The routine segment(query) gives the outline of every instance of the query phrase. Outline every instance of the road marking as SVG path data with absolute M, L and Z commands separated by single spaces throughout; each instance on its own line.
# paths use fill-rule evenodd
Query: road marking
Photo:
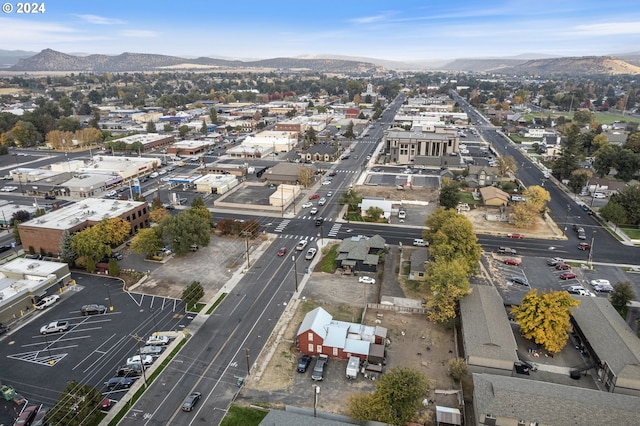
M 285 219 L 275 228 L 274 232 L 282 232 L 285 227 L 290 223 L 290 219 Z
M 335 237 L 338 233 L 342 225 L 341 223 L 335 223 L 331 228 L 327 235 L 329 237 Z

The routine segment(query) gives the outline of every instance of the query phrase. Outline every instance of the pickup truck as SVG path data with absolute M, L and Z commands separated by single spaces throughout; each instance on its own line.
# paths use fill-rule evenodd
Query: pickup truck
M 42 334 L 46 334 L 58 332 L 63 332 L 68 330 L 68 321 L 54 321 L 42 327 L 41 326 L 40 333 Z
M 52 295 L 43 298 L 35 304 L 35 308 L 39 310 L 43 310 L 48 307 L 52 305 L 58 300 L 59 300 L 59 296 L 57 295 Z

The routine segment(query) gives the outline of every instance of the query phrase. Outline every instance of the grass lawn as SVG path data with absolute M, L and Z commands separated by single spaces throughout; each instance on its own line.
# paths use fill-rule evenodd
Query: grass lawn
M 630 239 L 640 239 L 640 230 L 636 227 L 620 227 Z
M 640 119 L 637 118 L 619 114 L 607 113 L 602 113 L 596 112 L 595 117 L 596 121 L 601 124 L 611 124 L 616 121 L 620 121 L 640 123 Z M 525 120 L 532 120 L 533 117 L 541 118 L 545 118 L 549 116 L 555 118 L 562 116 L 568 119 L 573 119 L 573 113 L 563 112 L 558 112 L 554 113 L 548 112 L 538 112 L 534 113 L 525 114 Z
M 465 203 L 470 205 L 475 204 L 479 204 L 479 201 L 476 201 L 473 197 L 472 193 L 465 191 L 460 191 L 460 195 L 459 200 L 460 203 Z
M 336 266 L 336 258 L 338 254 L 337 250 L 338 248 L 338 244 L 333 244 L 329 249 L 322 260 L 321 267 L 321 271 L 331 273 L 335 272 Z
M 268 412 L 248 407 L 243 407 L 236 405 L 232 405 L 229 409 L 229 411 L 221 423 L 221 426 L 257 426 L 266 416 Z

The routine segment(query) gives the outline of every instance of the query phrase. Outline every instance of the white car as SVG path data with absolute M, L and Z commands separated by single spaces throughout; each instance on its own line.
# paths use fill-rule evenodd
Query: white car
M 35 304 L 35 308 L 39 310 L 43 310 L 48 307 L 52 305 L 58 300 L 59 300 L 59 296 L 57 295 L 53 295 L 45 297 Z
M 309 208 L 313 206 L 313 203 L 311 202 L 307 202 L 302 205 L 302 208 Z
M 306 240 L 300 240 L 296 246 L 296 250 L 300 251 L 304 250 L 304 249 L 308 243 L 308 241 Z
M 329 185 L 331 184 L 331 180 L 324 180 L 322 183 L 322 185 Z
M 169 339 L 167 336 L 159 335 L 154 334 L 148 338 L 145 344 L 145 345 L 149 346 L 162 345 L 166 345 L 169 343 Z
M 595 287 L 598 286 L 604 287 L 605 286 L 611 286 L 610 281 L 605 279 L 596 279 L 590 281 L 591 285 Z
M 128 358 L 126 362 L 127 365 L 138 364 L 142 363 L 144 365 L 149 365 L 153 363 L 153 357 L 149 355 L 135 355 L 135 356 Z
M 311 215 L 316 215 L 318 213 L 318 209 L 315 207 L 311 209 L 309 213 Z
M 375 279 L 371 277 L 365 276 L 360 276 L 358 280 L 360 283 L 375 284 Z
M 145 346 L 140 349 L 140 354 L 143 355 L 158 355 L 162 353 L 163 349 L 162 347 L 158 346 Z
M 326 195 L 326 197 L 331 197 L 333 194 L 332 190 L 331 192 L 330 190 Z
M 585 296 L 596 297 L 596 295 L 590 291 L 583 287 L 578 285 L 574 285 L 567 288 L 566 291 L 572 294 L 576 294 L 581 296 Z
M 317 251 L 316 248 L 310 248 L 307 252 L 305 256 L 306 261 L 307 260 L 312 260 L 315 255 Z
M 325 203 L 326 205 L 326 201 L 327 201 L 325 197 L 323 197 L 319 199 L 318 204 L 320 206 L 324 205 Z

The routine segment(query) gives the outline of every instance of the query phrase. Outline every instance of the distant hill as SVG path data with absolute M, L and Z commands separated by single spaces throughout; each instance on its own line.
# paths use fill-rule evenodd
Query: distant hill
M 4 50 L 0 49 L 0 69 L 6 69 L 14 65 L 21 59 L 33 56 L 36 52 L 25 51 L 19 50 Z
M 604 74 L 609 75 L 632 74 L 640 74 L 640 66 L 635 65 L 618 58 L 610 56 L 591 56 L 589 57 L 572 57 L 531 60 L 526 62 L 502 69 L 500 73 L 524 75 L 522 74 L 555 76 L 568 75 L 591 75 Z
M 279 58 L 251 61 L 226 60 L 202 57 L 191 59 L 155 54 L 125 53 L 115 56 L 99 55 L 76 56 L 55 51 L 51 49 L 46 49 L 35 55 L 27 58 L 20 59 L 17 64 L 9 68 L 12 71 L 59 71 L 108 72 L 143 71 L 158 71 L 166 69 L 242 68 L 297 69 L 322 72 L 375 72 L 378 67 L 374 64 L 364 62 L 333 59 L 311 59 Z
M 441 70 L 450 71 L 477 72 L 495 72 L 500 73 L 502 69 L 516 66 L 528 62 L 524 59 L 513 59 L 501 58 L 489 59 L 491 58 L 483 59 L 465 59 L 461 58 L 445 64 L 438 68 Z

